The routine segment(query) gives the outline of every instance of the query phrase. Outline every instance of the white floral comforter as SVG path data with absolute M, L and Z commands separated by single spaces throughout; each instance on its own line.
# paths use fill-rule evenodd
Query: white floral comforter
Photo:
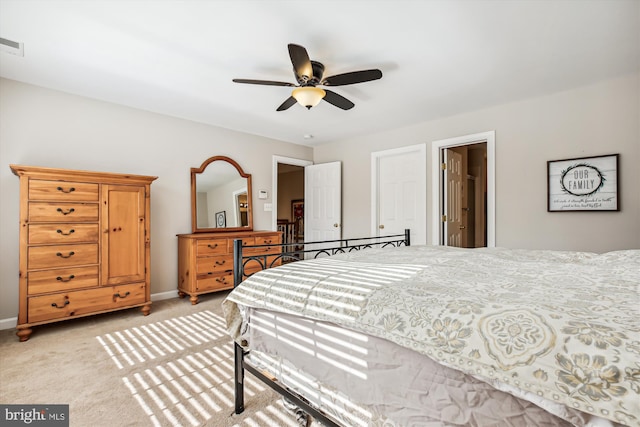
M 223 304 L 230 335 L 239 341 L 242 321 L 238 305 L 268 309 L 332 322 L 385 339 L 424 354 L 441 363 L 490 382 L 500 382 L 589 413 L 624 424 L 640 426 L 640 250 L 617 251 L 599 255 L 593 253 L 502 249 L 498 248 L 466 249 L 424 246 L 414 246 L 389 249 L 374 249 L 315 260 L 302 261 L 263 271 L 250 277 L 231 293 Z

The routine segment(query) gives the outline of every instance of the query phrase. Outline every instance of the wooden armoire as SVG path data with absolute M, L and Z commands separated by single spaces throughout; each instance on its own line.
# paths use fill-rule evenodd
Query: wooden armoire
M 20 179 L 19 288 L 19 302 L 17 334 L 21 342 L 29 340 L 33 326 L 133 307 L 142 307 L 143 315 L 148 315 L 151 309 L 150 288 L 150 185 L 157 177 L 14 165 L 10 165 L 11 169 Z

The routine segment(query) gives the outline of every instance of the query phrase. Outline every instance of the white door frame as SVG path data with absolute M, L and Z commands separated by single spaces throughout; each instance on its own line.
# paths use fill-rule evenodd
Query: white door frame
M 272 231 L 277 231 L 277 215 L 278 211 L 277 206 L 278 201 L 277 199 L 278 177 L 278 164 L 285 164 L 305 167 L 313 164 L 312 161 L 273 155 L 272 158 L 272 224 Z
M 423 194 L 423 199 L 418 201 L 424 215 L 422 227 L 422 230 L 411 230 L 413 235 L 410 240 L 416 244 L 426 244 L 427 221 L 426 217 L 427 211 L 427 207 L 426 203 L 427 199 L 427 172 L 426 168 L 427 162 L 427 150 L 426 143 L 413 145 L 371 153 L 371 232 L 371 236 L 376 236 L 380 235 L 380 231 L 378 227 L 379 223 L 378 177 L 379 159 L 382 157 L 408 153 L 417 153 L 415 154 L 424 160 L 418 163 L 420 169 L 416 172 L 419 176 L 419 185 L 418 192 Z
M 496 213 L 495 206 L 495 131 L 484 132 L 436 141 L 432 143 L 431 161 L 432 179 L 431 191 L 432 199 L 432 208 L 431 245 L 441 245 L 442 240 L 441 227 L 441 203 L 443 198 L 442 191 L 442 176 L 441 172 L 442 154 L 442 149 L 460 146 L 486 142 L 487 150 L 487 215 L 486 219 L 487 225 L 487 247 L 495 247 L 496 243 L 495 224 Z

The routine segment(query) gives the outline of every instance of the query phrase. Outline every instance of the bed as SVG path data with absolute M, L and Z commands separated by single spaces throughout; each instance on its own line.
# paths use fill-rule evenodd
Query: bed
M 492 248 L 464 249 L 447 247 L 402 245 L 389 248 L 373 248 L 283 264 L 251 275 L 229 294 L 223 304 L 229 333 L 236 343 L 236 392 L 242 394 L 242 368 L 247 367 L 326 425 L 359 426 L 513 425 L 640 426 L 640 250 L 628 250 L 597 254 L 593 253 Z

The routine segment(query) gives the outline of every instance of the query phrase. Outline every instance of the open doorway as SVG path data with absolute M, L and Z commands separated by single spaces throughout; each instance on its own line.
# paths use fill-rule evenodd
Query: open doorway
M 452 138 L 433 142 L 431 162 L 432 174 L 432 197 L 431 244 L 442 245 L 472 247 L 495 247 L 495 131 L 481 133 Z M 453 177 L 454 171 L 458 177 Z M 472 231 L 468 230 L 471 224 Z
M 283 233 L 283 243 L 295 243 L 304 241 L 304 167 L 301 166 L 278 163 L 278 175 L 277 202 L 277 229 Z
M 304 240 L 304 230 L 305 166 L 313 165 L 311 161 L 277 156 L 273 156 L 273 179 L 272 192 L 273 198 L 272 229 L 283 232 L 283 243 L 292 243 Z
M 443 245 L 467 248 L 486 247 L 487 236 L 486 231 L 487 170 L 486 161 L 486 142 L 481 142 L 467 145 L 445 148 L 443 153 L 444 161 L 442 166 L 443 172 L 442 186 L 443 196 L 443 205 L 442 234 L 444 238 Z

